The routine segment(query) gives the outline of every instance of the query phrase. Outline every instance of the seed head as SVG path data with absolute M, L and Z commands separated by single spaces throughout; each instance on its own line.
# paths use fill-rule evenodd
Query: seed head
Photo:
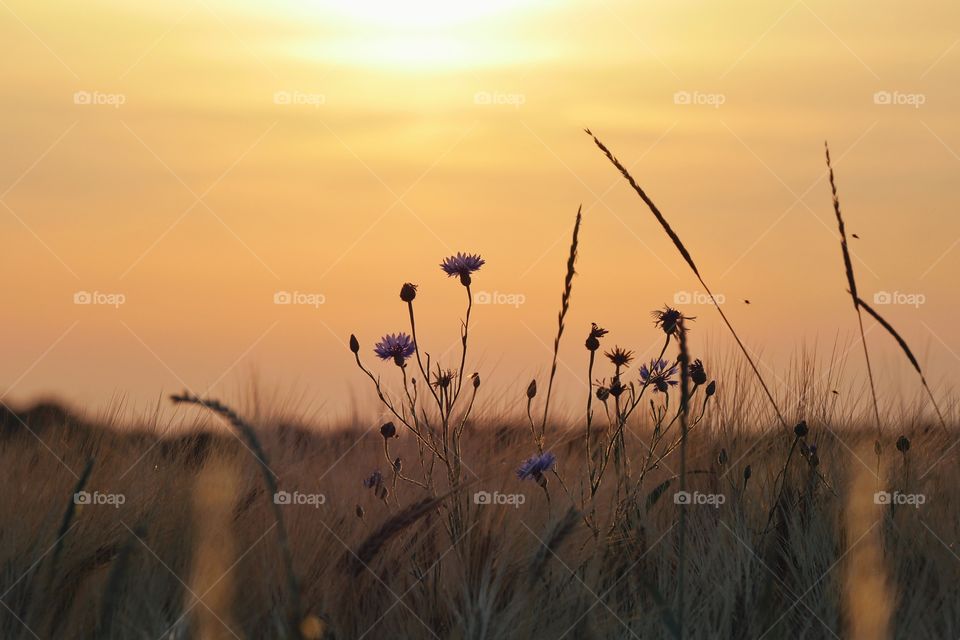
M 910 448 L 910 441 L 905 435 L 901 435 L 896 442 L 896 446 L 897 450 L 904 454 L 908 452 Z
M 585 344 L 586 347 L 589 351 L 594 352 L 598 350 L 600 345 L 599 339 L 608 333 L 608 331 L 600 327 L 595 323 L 591 323 L 592 327 Z
M 678 329 L 681 320 L 695 320 L 695 317 L 688 317 L 683 315 L 677 310 L 665 305 L 663 309 L 653 311 L 654 324 L 663 330 L 666 335 L 670 336 L 674 336 Z
M 383 424 L 380 428 L 380 432 L 382 436 L 386 439 L 397 437 L 397 432 L 395 424 L 392 422 L 388 422 Z
M 616 345 L 613 350 L 608 351 L 604 354 L 615 366 L 620 367 L 628 366 L 633 359 L 633 352 L 622 348 Z
M 413 301 L 415 299 L 417 291 L 417 285 L 408 282 L 403 284 L 400 292 L 400 296 L 401 300 L 408 303 Z
M 689 373 L 694 384 L 698 386 L 706 383 L 707 377 L 701 359 L 696 359 L 689 367 Z

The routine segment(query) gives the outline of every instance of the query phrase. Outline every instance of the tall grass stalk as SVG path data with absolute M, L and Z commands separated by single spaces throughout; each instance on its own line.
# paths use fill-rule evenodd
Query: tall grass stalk
M 541 426 L 539 443 L 542 451 L 542 443 L 546 428 L 553 385 L 557 368 L 559 347 L 564 330 L 566 314 L 569 310 L 573 278 L 575 274 L 575 264 L 578 253 L 579 239 L 579 232 L 582 220 L 582 206 L 578 208 L 568 257 L 560 310 L 558 316 L 558 331 L 554 341 L 553 355 L 547 391 L 545 399 L 543 417 Z
M 864 331 L 862 315 L 858 301 L 858 293 L 842 214 L 828 144 L 824 141 L 825 153 L 833 204 L 841 240 L 841 247 L 845 271 L 852 302 L 857 315 L 860 337 L 865 359 L 872 399 L 878 435 L 882 430 L 875 385 L 870 358 Z

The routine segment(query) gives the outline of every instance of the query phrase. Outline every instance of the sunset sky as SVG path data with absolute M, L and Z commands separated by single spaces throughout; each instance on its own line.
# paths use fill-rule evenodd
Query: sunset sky
M 339 0 L 92 2 L 0 0 L 3 152 L 0 157 L 4 343 L 0 390 L 9 405 L 52 394 L 87 408 L 107 408 L 123 396 L 133 411 L 147 411 L 161 395 L 186 387 L 230 400 L 256 371 L 263 388 L 289 390 L 340 416 L 368 392 L 345 344 L 353 332 L 369 360 L 378 335 L 408 329 L 398 291 L 404 280 L 417 283 L 423 347 L 453 362 L 465 292 L 437 268 L 441 258 L 457 251 L 479 252 L 487 260 L 473 287 L 501 304 L 475 305 L 474 364 L 494 395 L 506 389 L 520 397 L 529 377 L 547 372 L 569 239 L 578 204 L 584 207 L 581 252 L 559 377 L 562 391 L 581 393 L 585 335 L 592 320 L 611 330 L 607 346 L 620 342 L 650 359 L 660 347 L 649 310 L 674 301 L 696 319 L 695 347 L 724 350 L 730 341 L 698 285 L 648 211 L 582 132 L 588 126 L 616 152 L 668 217 L 748 343 L 774 371 L 781 371 L 802 341 L 828 349 L 836 337 L 851 342 L 857 325 L 847 294 L 823 157 L 823 140 L 831 144 L 859 282 L 867 300 L 884 291 L 895 304 L 878 307 L 911 343 L 939 394 L 946 394 L 960 357 L 957 276 L 960 271 L 960 86 L 960 6 L 955 2 L 829 2 L 822 0 L 687 2 L 496 0 L 478 3 Z M 918 387 L 890 338 L 866 323 L 883 382 L 913 397 Z M 277 292 L 297 292 L 303 304 L 274 304 Z M 858 375 L 860 351 L 850 351 L 851 375 Z

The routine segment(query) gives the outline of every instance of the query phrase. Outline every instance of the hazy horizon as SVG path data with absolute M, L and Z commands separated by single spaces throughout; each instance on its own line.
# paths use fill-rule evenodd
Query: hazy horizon
M 1 387 L 6 404 L 52 394 L 84 406 L 109 406 L 118 393 L 141 407 L 185 386 L 217 395 L 242 384 L 253 368 L 270 387 L 299 387 L 339 413 L 368 391 L 345 346 L 351 332 L 361 339 L 366 360 L 380 335 L 409 329 L 398 291 L 404 280 L 419 284 L 418 309 L 422 343 L 435 354 L 456 347 L 465 292 L 436 265 L 457 250 L 480 253 L 488 262 L 474 278 L 474 291 L 500 303 L 475 305 L 472 348 L 490 390 L 546 372 L 570 234 L 578 204 L 584 209 L 580 259 L 558 376 L 560 389 L 580 394 L 584 338 L 592 320 L 612 331 L 604 346 L 623 345 L 650 359 L 661 344 L 648 313 L 667 302 L 695 316 L 694 348 L 730 346 L 717 315 L 652 217 L 581 130 L 589 126 L 624 161 L 678 231 L 749 346 L 779 372 L 802 342 L 829 348 L 837 334 L 852 341 L 856 325 L 846 288 L 823 159 L 823 141 L 830 140 L 859 283 L 865 299 L 896 302 L 878 308 L 908 340 L 936 389 L 952 382 L 960 346 L 955 327 L 960 151 L 958 5 L 937 1 L 916 12 L 909 5 L 811 2 L 653 3 L 494 2 L 470 8 L 421 0 L 408 12 L 386 2 L 170 3 L 158 6 L 113 2 L 36 4 L 17 0 L 0 4 L 0 31 L 10 53 L 3 59 L 6 151 L 0 159 L 0 227 L 6 240 L 3 318 L 8 334 Z M 913 398 L 920 386 L 892 341 L 870 321 L 866 326 L 881 388 Z M 302 304 L 274 304 L 281 292 L 306 294 Z M 848 352 L 853 377 L 863 354 Z

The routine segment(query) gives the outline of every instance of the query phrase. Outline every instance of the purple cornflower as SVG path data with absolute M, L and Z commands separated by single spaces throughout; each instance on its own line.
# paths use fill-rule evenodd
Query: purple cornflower
M 396 334 L 388 334 L 382 337 L 380 341 L 375 345 L 374 350 L 377 356 L 384 360 L 393 359 L 398 366 L 403 366 L 403 362 L 413 354 L 415 350 L 415 343 L 409 335 L 403 332 Z
M 556 456 L 551 452 L 546 452 L 541 454 L 532 456 L 522 463 L 516 472 L 520 480 L 532 479 L 539 480 L 545 473 L 553 468 L 556 462 Z
M 368 489 L 378 487 L 382 485 L 383 481 L 383 476 L 379 470 L 374 470 L 372 474 L 363 480 L 363 486 Z
M 640 375 L 641 381 L 645 384 L 654 386 L 655 390 L 661 392 L 666 392 L 670 386 L 676 385 L 678 381 L 671 379 L 676 373 L 677 369 L 676 365 L 671 365 L 668 370 L 666 360 L 661 359 L 659 360 L 652 360 L 649 365 L 642 365 L 640 369 Z
M 440 264 L 441 269 L 446 273 L 448 277 L 459 276 L 462 284 L 465 286 L 469 286 L 471 282 L 471 274 L 479 270 L 486 262 L 477 254 L 467 254 L 459 252 L 456 255 L 448 257 Z

